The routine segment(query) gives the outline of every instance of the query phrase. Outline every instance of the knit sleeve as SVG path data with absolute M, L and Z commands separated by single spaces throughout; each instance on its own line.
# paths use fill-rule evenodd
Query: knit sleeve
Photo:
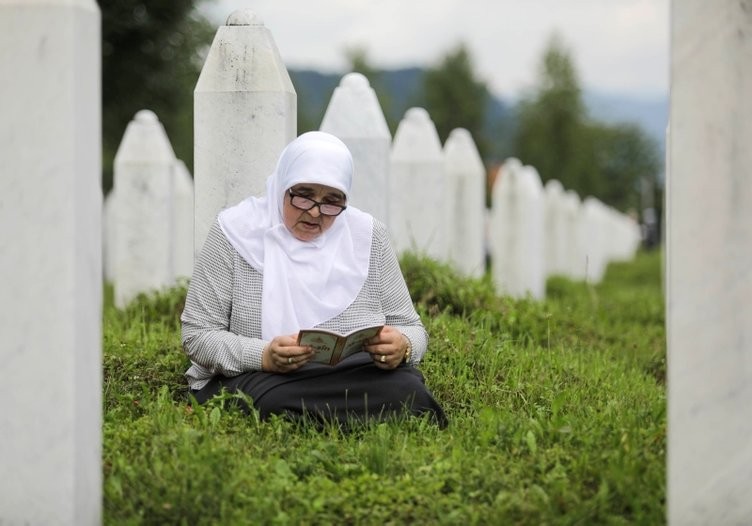
M 217 222 L 212 228 L 196 261 L 189 286 L 184 310 L 181 317 L 183 349 L 194 364 L 187 376 L 200 380 L 219 374 L 230 377 L 251 370 L 261 370 L 263 348 L 266 342 L 234 333 L 229 330 L 232 308 L 236 253 L 224 236 Z
M 412 348 L 410 364 L 419 364 L 427 348 L 428 342 L 428 335 L 415 309 L 395 252 L 385 226 L 378 221 L 374 227 L 374 242 L 378 244 L 376 252 L 380 255 L 381 299 L 382 308 L 386 318 L 386 324 L 393 326 L 402 332 L 410 341 Z

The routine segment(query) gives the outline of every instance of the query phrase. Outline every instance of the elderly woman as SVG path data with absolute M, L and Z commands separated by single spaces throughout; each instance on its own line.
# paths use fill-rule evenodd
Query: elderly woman
M 306 415 L 346 423 L 351 419 L 386 418 L 407 413 L 415 415 L 427 414 L 441 426 L 447 425 L 445 415 L 424 384 L 423 375 L 415 368 L 427 349 L 427 335 L 411 299 L 384 225 L 362 210 L 346 205 L 353 173 L 352 155 L 341 140 L 322 132 L 307 132 L 293 141 L 283 150 L 274 173 L 268 178 L 266 197 L 251 197 L 220 213 L 196 262 L 181 320 L 183 346 L 192 363 L 186 374 L 192 393 L 201 404 L 222 390 L 247 393 L 263 419 L 275 413 L 296 418 Z M 357 328 L 383 323 L 380 333 L 365 342 L 362 352 L 356 352 L 333 366 L 313 362 L 315 349 L 297 344 L 299 330 L 318 327 L 345 334 Z

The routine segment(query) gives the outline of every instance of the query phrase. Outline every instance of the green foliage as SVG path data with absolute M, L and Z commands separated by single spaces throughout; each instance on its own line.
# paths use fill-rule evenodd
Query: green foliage
M 580 197 L 593 196 L 622 211 L 641 210 L 640 181 L 656 181 L 662 165 L 656 142 L 640 129 L 631 125 L 608 126 L 590 120 L 584 107 L 577 72 L 570 54 L 558 37 L 553 36 L 543 56 L 539 83 L 536 90 L 519 103 L 514 155 L 525 163 L 535 167 L 543 180 L 557 179 L 568 189 L 574 190 Z
M 484 134 L 484 125 L 490 94 L 486 83 L 478 78 L 474 70 L 471 55 L 464 44 L 460 44 L 457 48 L 447 53 L 438 65 L 427 70 L 424 75 L 423 92 L 425 99 L 425 106 L 435 125 L 442 143 L 446 141 L 451 131 L 456 128 L 465 128 L 470 132 L 482 157 L 487 157 L 488 141 Z
M 193 93 L 203 62 L 203 56 L 211 43 L 215 30 L 194 8 L 202 0 L 188 0 L 177 2 L 162 0 L 99 0 L 102 18 L 102 72 L 103 166 L 103 187 L 106 193 L 112 186 L 112 174 L 114 157 L 128 123 L 140 109 L 148 109 L 154 111 L 164 126 L 177 157 L 183 160 L 192 174 L 193 168 Z
M 409 286 L 432 340 L 421 367 L 431 389 L 451 420 L 446 431 L 419 419 L 359 426 L 349 432 L 278 419 L 263 422 L 234 408 L 232 395 L 222 395 L 202 407 L 187 396 L 182 376 L 189 363 L 180 349 L 179 319 L 186 287 L 138 298 L 124 310 L 114 309 L 108 289 L 104 321 L 104 524 L 657 524 L 665 521 L 665 349 L 659 253 L 641 253 L 634 262 L 611 265 L 602 284 L 594 286 L 558 278 L 549 279 L 546 302 L 497 297 L 486 279 L 462 279 L 449 268 L 408 254 L 401 261 Z
M 550 179 L 559 179 L 567 189 L 575 190 L 580 196 L 595 195 L 596 178 L 588 144 L 585 111 L 577 74 L 569 53 L 555 35 L 549 43 L 542 60 L 539 84 L 536 92 L 519 103 L 518 111 L 518 129 L 515 141 L 516 155 L 525 163 L 535 167 L 544 182 Z
M 603 126 L 592 122 L 590 126 L 598 166 L 601 172 L 600 184 L 598 185 L 596 194 L 602 201 L 625 211 L 642 209 L 647 204 L 641 194 L 641 184 L 648 182 L 651 186 L 656 185 L 662 162 L 657 143 L 641 129 L 634 125 Z

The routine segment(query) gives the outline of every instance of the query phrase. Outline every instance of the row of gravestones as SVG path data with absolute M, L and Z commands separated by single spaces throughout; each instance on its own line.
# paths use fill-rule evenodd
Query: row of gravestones
M 102 310 L 101 82 L 100 11 L 94 0 L 30 2 L 23 0 L 0 1 L 0 71 L 7 72 L 0 85 L 0 272 L 4 277 L 0 307 L 1 361 L 5 372 L 0 387 L 0 474 L 0 523 L 94 525 L 102 522 Z M 752 179 L 747 175 L 752 162 L 752 106 L 748 101 L 752 82 L 752 26 L 748 2 L 673 0 L 671 12 L 671 129 L 668 139 L 666 203 L 666 315 L 668 354 L 667 469 L 665 494 L 669 525 L 748 524 L 752 513 L 752 463 L 750 403 L 752 396 L 752 206 Z M 235 74 L 230 64 L 218 78 L 201 77 L 196 93 L 196 191 L 202 196 L 201 185 L 228 190 L 216 193 L 217 202 L 233 203 L 254 192 L 241 183 L 264 181 L 283 146 L 294 137 L 294 96 L 221 89 L 287 81 L 261 75 L 259 82 Z M 263 26 L 254 15 L 241 11 L 219 29 L 215 43 L 235 32 L 249 45 L 265 39 Z M 512 161 L 501 174 L 519 185 L 536 186 L 524 167 Z M 198 246 L 206 233 L 199 230 L 217 214 L 211 199 L 203 199 L 205 218 L 194 209 Z M 273 99 L 280 103 L 274 111 L 260 110 L 252 102 Z M 253 128 L 251 116 L 257 111 L 262 128 Z M 586 214 L 604 213 L 585 201 Z M 224 48 L 234 58 L 244 47 Z M 207 62 L 221 54 L 213 50 Z
M 485 209 L 486 171 L 469 131 L 455 128 L 443 147 L 428 113 L 423 108 L 411 108 L 399 124 L 393 142 L 375 94 L 364 75 L 353 73 L 344 76 L 326 111 L 320 128 L 345 140 L 353 152 L 356 169 L 350 202 L 388 224 L 397 252 L 414 251 L 453 265 L 463 275 L 478 277 L 485 271 L 487 250 L 491 256 L 492 277 L 499 290 L 513 296 L 545 297 L 545 279 L 553 274 L 599 282 L 609 261 L 632 258 L 639 244 L 639 230 L 634 220 L 589 197 L 582 204 L 576 193 L 564 190 L 559 182 L 551 179 L 544 189 L 535 169 L 511 158 L 500 167 L 496 177 L 490 214 Z M 153 112 L 141 110 L 129 124 L 115 158 L 113 190 L 105 201 L 105 278 L 114 284 L 116 305 L 123 307 L 139 293 L 166 288 L 191 275 L 193 256 L 193 184 L 184 164 L 176 159 L 164 129 Z M 197 209 L 204 195 L 195 196 Z

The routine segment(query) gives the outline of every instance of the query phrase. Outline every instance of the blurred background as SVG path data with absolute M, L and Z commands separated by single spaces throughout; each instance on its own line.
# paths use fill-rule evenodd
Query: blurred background
M 418 106 L 428 110 L 443 143 L 452 129 L 462 126 L 471 132 L 490 175 L 509 156 L 536 167 L 543 182 L 554 178 L 583 197 L 590 195 L 639 219 L 646 229 L 645 242 L 650 248 L 660 241 L 665 131 L 668 120 L 668 0 L 533 0 L 525 2 L 506 0 L 359 1 L 187 0 L 101 0 L 103 46 L 103 188 L 106 194 L 112 187 L 112 161 L 127 124 L 140 109 L 154 110 L 164 125 L 177 157 L 193 172 L 193 90 L 217 28 L 237 8 L 251 8 L 271 32 L 298 94 L 298 133 L 318 128 L 332 93 L 343 75 L 354 70 L 367 76 L 377 94 L 392 134 L 407 108 Z

